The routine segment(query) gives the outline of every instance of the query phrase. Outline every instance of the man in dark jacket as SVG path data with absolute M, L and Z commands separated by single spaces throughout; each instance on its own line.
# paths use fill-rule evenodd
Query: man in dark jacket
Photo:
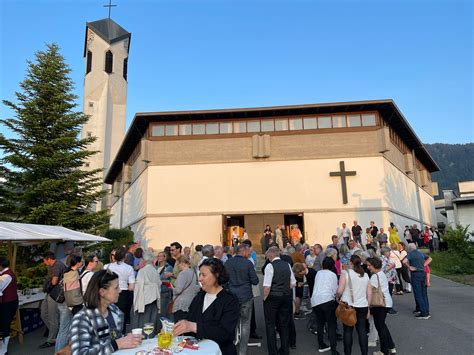
M 248 258 L 251 249 L 245 244 L 240 244 L 237 249 L 237 255 L 226 262 L 225 265 L 229 275 L 228 289 L 238 298 L 240 309 L 241 331 L 241 337 L 239 345 L 238 354 L 243 355 L 247 354 L 247 349 L 250 332 L 250 322 L 252 314 L 253 295 L 252 290 L 252 285 L 257 285 L 259 280 L 251 262 Z

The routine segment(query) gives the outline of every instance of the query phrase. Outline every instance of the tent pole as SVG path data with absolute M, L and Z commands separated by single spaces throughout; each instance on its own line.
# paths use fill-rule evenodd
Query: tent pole
M 12 257 L 10 261 L 10 267 L 13 273 L 14 271 L 15 273 L 16 265 L 17 254 L 18 248 L 18 246 L 15 242 L 13 245 Z
M 17 254 L 18 248 L 18 244 L 10 242 L 9 245 L 9 253 L 10 267 L 13 273 L 14 271 L 15 273 L 16 265 Z M 18 332 L 18 338 L 20 345 L 23 345 L 24 341 L 23 333 L 21 323 L 20 309 L 18 308 L 17 307 L 15 319 L 17 334 Z
M 10 240 L 8 243 L 8 259 L 11 263 L 12 260 L 13 254 L 13 244 Z

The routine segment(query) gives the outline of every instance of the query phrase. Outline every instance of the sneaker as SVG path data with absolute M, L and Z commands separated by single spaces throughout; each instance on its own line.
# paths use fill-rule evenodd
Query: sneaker
M 374 354 L 372 355 L 383 355 L 385 354 L 381 351 L 377 351 L 372 353 Z
M 388 312 L 388 314 L 393 315 L 398 315 L 398 311 L 394 310 L 395 309 L 390 309 Z
M 304 319 L 305 317 L 305 315 L 301 313 L 295 313 L 294 315 L 294 319 Z
M 416 318 L 417 319 L 421 319 L 426 320 L 431 318 L 431 316 L 429 314 L 424 316 L 420 314 L 421 315 L 417 315 Z
M 389 352 L 392 354 L 396 354 L 397 353 L 396 348 L 391 348 L 393 349 L 389 349 Z
M 44 349 L 55 346 L 55 343 L 47 342 L 46 342 L 42 344 L 37 348 L 41 349 Z
M 412 314 L 416 317 L 419 317 L 421 314 L 421 312 L 415 312 Z
M 369 341 L 368 343 L 368 347 L 375 347 L 378 345 L 376 344 L 378 343 Z
M 331 347 L 325 344 L 322 344 L 322 346 L 320 346 L 318 351 L 321 353 L 326 352 L 332 349 L 331 348 Z

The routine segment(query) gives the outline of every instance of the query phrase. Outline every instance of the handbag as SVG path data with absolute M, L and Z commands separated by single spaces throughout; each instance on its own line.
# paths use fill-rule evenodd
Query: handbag
M 344 325 L 353 327 L 357 323 L 356 312 L 354 308 L 343 301 L 339 300 L 338 303 L 339 303 L 336 309 L 336 316 Z M 354 303 L 354 298 L 352 284 L 350 276 L 348 270 L 347 274 L 349 282 L 350 293 L 351 295 L 352 303 Z
M 370 305 L 372 307 L 385 307 L 385 297 L 380 285 L 379 275 L 377 274 L 376 273 L 378 283 L 378 287 L 376 287 L 372 286 L 372 295 Z
M 64 283 L 62 278 L 59 283 L 57 285 L 53 286 L 49 293 L 49 295 L 52 299 L 58 303 L 64 303 L 65 299 L 64 292 Z

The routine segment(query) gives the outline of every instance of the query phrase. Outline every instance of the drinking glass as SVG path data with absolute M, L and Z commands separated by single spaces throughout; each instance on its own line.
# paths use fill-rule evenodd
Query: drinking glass
M 158 335 L 158 347 L 161 349 L 167 349 L 171 346 L 172 340 L 172 333 L 166 332 L 160 332 Z
M 147 339 L 149 339 L 151 334 L 153 333 L 154 329 L 154 324 L 152 323 L 145 323 L 143 327 L 143 330 L 146 335 L 147 335 Z

